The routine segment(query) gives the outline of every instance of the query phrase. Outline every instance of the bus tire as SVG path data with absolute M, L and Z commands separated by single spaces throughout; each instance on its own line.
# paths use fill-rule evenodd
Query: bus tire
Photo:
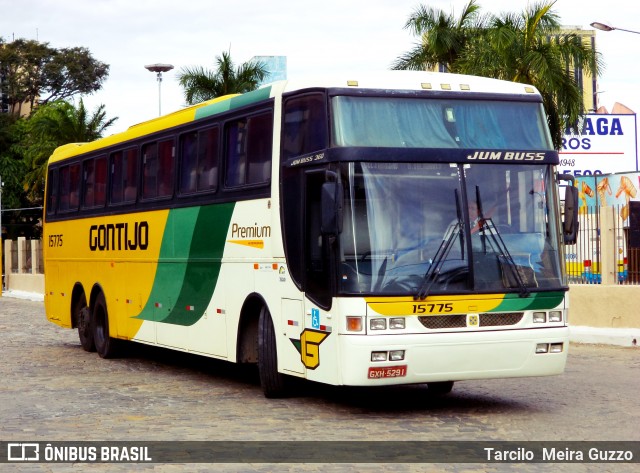
M 437 382 L 427 383 L 428 389 L 429 394 L 433 395 L 438 396 L 449 394 L 452 390 L 454 383 L 453 381 L 447 381 L 445 382 Z
M 74 307 L 73 314 L 77 329 L 80 342 L 83 349 L 88 352 L 92 352 L 96 351 L 93 335 L 91 320 L 91 316 L 89 307 L 87 307 L 86 297 L 83 293 L 78 299 Z
M 93 335 L 96 351 L 100 357 L 105 359 L 115 357 L 117 341 L 109 335 L 109 323 L 106 302 L 103 292 L 99 293 L 93 306 L 92 323 Z
M 286 394 L 285 375 L 278 372 L 277 365 L 277 355 L 275 331 L 269 310 L 264 305 L 261 310 L 259 318 L 258 337 L 258 363 L 260 382 L 265 397 L 270 398 L 277 398 L 282 397 Z

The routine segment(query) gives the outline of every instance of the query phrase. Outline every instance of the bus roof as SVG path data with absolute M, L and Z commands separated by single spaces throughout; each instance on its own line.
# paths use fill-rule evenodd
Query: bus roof
M 484 77 L 447 73 L 424 71 L 383 71 L 371 74 L 358 73 L 336 77 L 315 77 L 308 79 L 297 79 L 282 81 L 271 85 L 282 84 L 282 92 L 285 93 L 297 90 L 316 87 L 325 88 L 351 88 L 386 90 L 405 90 L 426 91 L 424 90 L 455 92 L 455 91 L 515 95 L 540 95 L 536 88 L 530 85 Z
M 258 90 L 244 94 L 227 95 L 194 105 L 154 119 L 134 125 L 125 131 L 88 143 L 71 143 L 57 147 L 48 162 L 56 162 L 74 156 L 97 150 L 186 123 L 274 96 L 305 89 L 320 88 L 342 88 L 388 90 L 443 91 L 462 94 L 471 92 L 507 95 L 540 95 L 535 87 L 524 84 L 482 77 L 456 74 L 424 71 L 384 71 L 375 73 L 360 73 L 329 77 L 319 76 L 280 81 L 265 85 Z

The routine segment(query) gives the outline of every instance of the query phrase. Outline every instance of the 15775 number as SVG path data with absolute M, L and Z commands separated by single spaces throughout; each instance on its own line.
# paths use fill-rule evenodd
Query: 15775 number
M 453 311 L 453 303 L 425 303 L 423 304 L 412 304 L 414 314 L 435 313 L 448 313 Z
M 61 247 L 63 244 L 63 235 L 61 234 L 51 234 L 53 235 L 49 235 L 49 247 Z

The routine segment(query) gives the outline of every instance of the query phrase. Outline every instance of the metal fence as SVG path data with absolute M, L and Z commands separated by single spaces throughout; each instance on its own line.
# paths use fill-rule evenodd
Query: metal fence
M 615 283 L 619 285 L 640 284 L 640 247 L 631 246 L 628 205 L 615 205 L 617 206 L 599 207 L 592 206 L 580 208 L 578 237 L 577 243 L 566 247 L 566 266 L 570 283 L 593 284 L 602 284 L 603 268 L 607 268 L 607 263 L 613 263 L 615 270 Z M 603 232 L 610 232 L 604 236 Z

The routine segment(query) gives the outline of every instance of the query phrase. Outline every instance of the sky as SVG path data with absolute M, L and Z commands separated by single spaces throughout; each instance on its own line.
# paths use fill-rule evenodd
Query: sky
M 101 90 L 83 98 L 90 111 L 104 103 L 108 118 L 119 117 L 107 134 L 123 131 L 132 125 L 157 117 L 160 101 L 163 115 L 179 109 L 185 104 L 182 90 L 177 82 L 177 73 L 182 67 L 201 66 L 215 70 L 215 57 L 228 50 L 236 65 L 249 60 L 254 56 L 286 56 L 288 78 L 330 73 L 350 75 L 388 70 L 395 59 L 419 41 L 404 26 L 410 14 L 421 4 L 459 14 L 468 0 L 270 0 L 223 1 L 219 0 L 71 0 L 0 0 L 0 36 L 9 41 L 18 38 L 35 39 L 56 48 L 83 46 L 89 49 L 95 59 L 110 65 L 110 73 Z M 599 104 L 611 109 L 616 101 L 640 113 L 640 35 L 618 30 L 610 32 L 597 32 L 596 47 L 602 54 L 606 67 L 599 79 Z M 563 24 L 590 29 L 590 23 L 597 21 L 628 30 L 640 31 L 640 2 L 636 0 L 556 0 L 554 9 Z M 484 13 L 521 12 L 530 4 L 529 0 L 477 0 Z M 155 73 L 147 71 L 143 66 L 156 63 L 174 64 L 173 70 L 163 74 L 160 93 Z

